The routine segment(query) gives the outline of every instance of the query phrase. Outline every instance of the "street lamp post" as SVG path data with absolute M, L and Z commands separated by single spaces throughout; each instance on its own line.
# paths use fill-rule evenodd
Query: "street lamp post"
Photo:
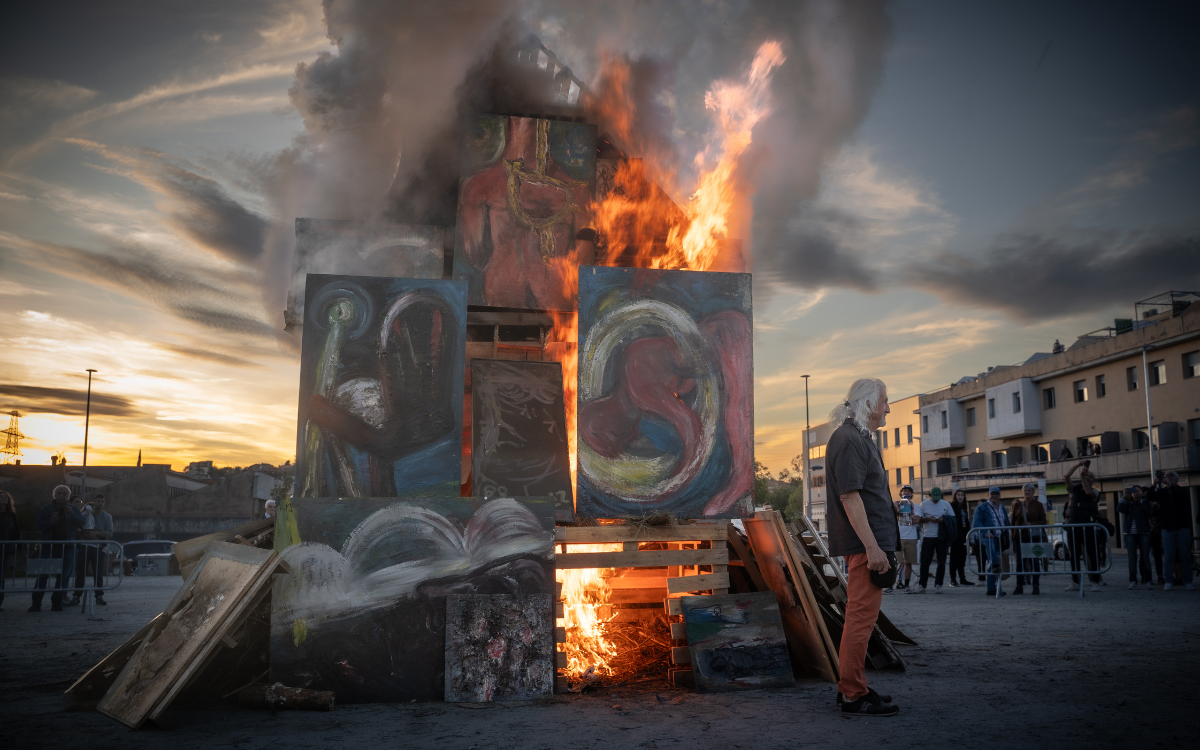
M 806 417 L 806 428 L 802 447 L 803 451 L 804 479 L 804 505 L 807 517 L 811 522 L 812 518 L 811 476 L 810 455 L 809 445 L 811 441 L 808 384 L 809 375 L 802 375 L 805 383 Z
M 92 374 L 98 370 L 87 368 L 88 376 L 88 386 L 86 407 L 85 414 L 85 438 L 84 443 L 82 468 L 83 474 L 81 488 L 81 499 L 86 503 L 87 460 L 88 442 L 88 435 L 90 424 L 90 398 L 92 379 Z

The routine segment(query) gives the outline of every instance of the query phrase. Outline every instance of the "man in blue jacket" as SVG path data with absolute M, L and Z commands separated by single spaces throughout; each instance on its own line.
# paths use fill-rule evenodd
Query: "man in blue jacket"
M 69 503 L 71 492 L 67 485 L 58 485 L 52 492 L 53 501 L 42 508 L 35 520 L 35 527 L 43 533 L 43 541 L 73 541 L 79 538 L 79 531 L 86 524 L 83 515 Z M 55 589 L 51 596 L 52 611 L 63 611 L 62 604 L 74 565 L 75 553 L 74 544 L 41 544 L 40 559 L 62 559 L 62 568 L 56 576 Z M 37 577 L 36 590 L 32 594 L 32 605 L 28 611 L 37 612 L 41 610 L 41 604 L 49 577 L 47 572 Z
M 1001 492 L 998 486 L 992 486 L 989 490 L 988 500 L 977 507 L 974 513 L 972 527 L 979 530 L 979 545 L 986 554 L 989 573 L 1002 573 L 1002 540 L 1007 531 L 997 531 L 993 529 L 1010 525 L 1007 513 L 1000 502 Z M 988 575 L 986 579 L 987 583 L 987 595 L 994 596 L 998 593 L 999 575 Z M 1007 595 L 1001 588 L 998 596 Z

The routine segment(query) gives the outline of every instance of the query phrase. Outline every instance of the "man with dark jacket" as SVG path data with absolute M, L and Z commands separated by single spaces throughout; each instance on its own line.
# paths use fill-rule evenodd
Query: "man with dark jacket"
M 44 541 L 74 541 L 85 524 L 84 516 L 70 504 L 71 490 L 65 485 L 58 485 L 52 492 L 53 501 L 42 508 L 35 520 L 35 527 L 42 532 Z M 52 611 L 63 611 L 62 604 L 74 565 L 74 545 L 64 544 L 41 544 L 40 559 L 62 560 L 61 567 L 55 577 L 55 591 L 51 594 Z M 39 612 L 50 573 L 43 573 L 38 576 L 32 598 L 32 605 L 28 611 Z
M 1010 517 L 1012 526 L 1026 526 L 1043 527 L 1048 524 L 1047 512 L 1036 494 L 1036 487 L 1031 482 L 1023 485 L 1023 497 L 1012 502 Z M 1042 569 L 1044 558 L 1024 556 L 1025 548 L 1021 545 L 1030 545 L 1040 543 L 1048 547 L 1045 528 L 1015 530 L 1012 535 L 1013 546 L 1016 553 L 1016 567 L 1018 572 L 1036 572 Z M 1027 581 L 1032 585 L 1032 594 L 1040 595 L 1040 575 L 1024 576 L 1018 575 L 1014 595 L 1023 594 L 1024 586 Z
M 1172 590 L 1175 582 L 1174 567 L 1177 561 L 1180 565 L 1184 583 L 1187 590 L 1194 590 L 1192 568 L 1192 519 L 1189 489 L 1179 486 L 1177 472 L 1169 471 L 1156 478 L 1154 488 L 1151 492 L 1151 500 L 1159 505 L 1159 517 L 1164 553 L 1165 583 L 1164 590 Z
M 1150 528 L 1151 504 L 1141 491 L 1140 486 L 1134 485 L 1125 489 L 1122 499 L 1118 506 L 1118 512 L 1124 515 L 1122 531 L 1128 555 L 1129 590 L 1136 589 L 1138 584 L 1138 573 L 1140 568 L 1141 583 L 1149 588 L 1151 584 L 1150 547 Z
M 1064 482 L 1070 489 L 1070 498 L 1064 513 L 1068 524 L 1092 524 L 1098 521 L 1098 491 L 1095 487 L 1097 477 L 1087 468 L 1091 461 L 1084 460 L 1073 466 L 1064 477 Z M 1098 530 L 1092 526 L 1070 528 L 1067 537 L 1069 541 L 1072 571 L 1099 570 L 1099 559 L 1097 550 Z M 1098 573 L 1088 573 L 1092 591 L 1098 592 L 1100 578 Z M 1078 591 L 1082 583 L 1080 575 L 1076 573 L 1072 577 L 1073 584 L 1067 587 L 1066 591 Z M 1072 484 L 1071 477 L 1081 469 L 1080 482 Z
M 967 550 L 967 535 L 970 529 L 970 513 L 964 490 L 959 489 L 954 492 L 953 499 L 950 504 L 954 513 L 957 526 L 957 532 L 950 549 L 950 586 L 968 585 L 973 586 L 974 582 L 967 580 L 965 569 Z

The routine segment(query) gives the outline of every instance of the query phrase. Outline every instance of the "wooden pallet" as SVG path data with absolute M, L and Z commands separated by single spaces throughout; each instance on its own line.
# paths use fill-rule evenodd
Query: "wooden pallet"
M 664 607 L 668 614 L 677 614 L 678 597 L 695 593 L 728 593 L 728 522 L 703 520 L 664 526 L 613 525 L 556 527 L 556 569 L 599 568 L 621 570 L 625 575 L 608 579 L 610 593 L 608 614 L 618 621 L 650 616 L 655 610 L 645 608 L 649 604 Z M 674 686 L 692 685 L 686 636 L 681 623 L 672 623 L 672 635 L 677 644 L 672 650 L 672 667 L 668 676 Z M 622 550 L 607 552 L 570 552 L 572 544 L 622 544 Z M 568 691 L 567 677 L 560 675 L 556 682 L 559 693 Z M 565 654 L 559 653 L 558 668 L 565 668 Z

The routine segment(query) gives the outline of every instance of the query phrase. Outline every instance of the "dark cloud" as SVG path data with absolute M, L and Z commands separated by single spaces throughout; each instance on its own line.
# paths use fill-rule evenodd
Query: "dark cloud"
M 812 206 L 801 213 L 800 218 L 777 234 L 775 242 L 757 246 L 755 258 L 756 281 L 774 282 L 801 288 L 814 289 L 829 285 L 842 286 L 872 292 L 876 286 L 876 272 L 867 267 L 853 251 L 844 245 L 844 238 L 859 234 L 863 228 L 861 219 L 846 212 L 827 207 L 819 208 Z
M 186 357 L 219 363 L 232 366 L 252 368 L 260 368 L 264 365 L 241 357 L 221 352 L 171 344 L 160 344 L 160 347 Z
M 1172 288 L 1192 289 L 1200 287 L 1200 235 L 1129 235 L 1113 231 L 1078 237 L 1079 232 L 1065 233 L 1061 236 L 1033 233 L 1011 233 L 1000 236 L 978 256 L 943 255 L 932 261 L 911 266 L 906 273 L 906 282 L 929 290 L 950 301 L 971 306 L 995 308 L 1023 321 L 1108 308 L 1115 301 L 1134 301 Z
M 229 196 L 220 184 L 212 179 L 192 172 L 180 166 L 161 161 L 159 168 L 151 173 L 151 178 L 160 191 L 175 203 L 168 222 L 199 244 L 231 260 L 246 262 L 255 260 L 262 254 L 267 223 L 265 219 L 249 211 Z
M 279 332 L 258 314 L 258 307 L 246 301 L 252 290 L 222 283 L 217 272 L 173 261 L 152 250 L 133 245 L 113 248 L 105 252 L 88 250 L 51 243 L 26 241 L 22 261 L 44 270 L 69 276 L 152 302 L 168 312 L 217 330 L 274 339 Z
M 24 413 L 41 413 L 71 416 L 83 416 L 86 411 L 88 395 L 86 389 L 53 388 L 0 383 L 0 397 L 4 397 L 4 411 L 16 409 Z M 92 414 L 116 417 L 137 417 L 144 413 L 132 401 L 124 397 L 99 393 L 92 391 L 90 409 Z

